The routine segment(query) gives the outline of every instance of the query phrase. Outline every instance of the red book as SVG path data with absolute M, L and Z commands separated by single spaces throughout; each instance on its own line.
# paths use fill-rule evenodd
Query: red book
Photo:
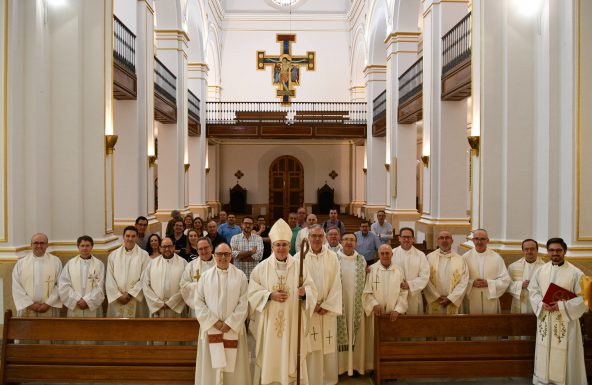
M 553 283 L 551 283 L 548 288 L 542 301 L 548 305 L 560 301 L 566 301 L 576 297 L 576 294 Z

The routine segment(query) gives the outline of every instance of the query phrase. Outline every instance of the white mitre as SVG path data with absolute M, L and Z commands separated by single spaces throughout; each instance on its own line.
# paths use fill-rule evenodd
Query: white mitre
M 292 237 L 292 230 L 288 224 L 284 220 L 280 218 L 275 223 L 272 227 L 269 233 L 269 237 L 272 244 L 278 241 L 285 241 L 290 242 Z

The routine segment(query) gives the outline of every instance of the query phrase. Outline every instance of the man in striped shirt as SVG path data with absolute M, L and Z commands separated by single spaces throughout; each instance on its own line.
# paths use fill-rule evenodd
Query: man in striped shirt
M 243 218 L 242 227 L 242 232 L 233 236 L 230 243 L 233 255 L 233 262 L 235 266 L 244 272 L 248 280 L 252 270 L 262 258 L 263 252 L 263 243 L 262 238 L 258 235 L 251 233 L 254 222 L 253 217 L 247 216 Z

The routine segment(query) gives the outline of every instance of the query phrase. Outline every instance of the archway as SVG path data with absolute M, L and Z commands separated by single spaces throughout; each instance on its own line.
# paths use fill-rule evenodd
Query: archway
M 279 218 L 287 218 L 290 212 L 296 212 L 298 207 L 303 206 L 304 194 L 304 176 L 302 164 L 298 159 L 292 156 L 282 156 L 275 159 L 271 164 L 269 171 L 269 215 L 272 222 Z

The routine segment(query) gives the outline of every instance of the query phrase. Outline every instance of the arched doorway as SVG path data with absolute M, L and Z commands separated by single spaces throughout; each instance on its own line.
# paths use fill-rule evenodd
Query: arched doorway
M 287 218 L 290 212 L 296 212 L 298 207 L 302 206 L 304 199 L 303 176 L 303 168 L 301 162 L 293 156 L 283 156 L 274 160 L 271 165 L 269 171 L 269 206 L 270 220 L 274 221 L 279 218 Z

